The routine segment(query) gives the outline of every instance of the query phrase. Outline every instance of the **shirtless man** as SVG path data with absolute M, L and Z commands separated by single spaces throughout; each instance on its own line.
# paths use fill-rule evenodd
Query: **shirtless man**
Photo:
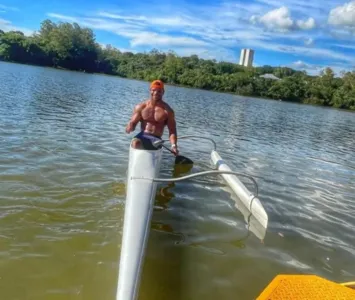
M 174 112 L 170 106 L 165 102 L 163 101 L 162 97 L 164 93 L 164 83 L 159 80 L 154 80 L 150 86 L 150 99 L 136 105 L 131 119 L 126 127 L 126 133 L 129 133 L 135 130 L 136 126 L 140 121 L 141 125 L 141 132 L 134 137 L 132 141 L 132 147 L 138 149 L 156 150 L 152 143 L 161 139 L 166 125 L 169 131 L 169 139 L 172 146 L 171 150 L 173 151 L 175 155 L 178 155 L 176 122 Z

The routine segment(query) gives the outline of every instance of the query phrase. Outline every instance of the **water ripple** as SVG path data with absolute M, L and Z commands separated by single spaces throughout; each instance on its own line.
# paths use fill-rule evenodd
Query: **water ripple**
M 260 198 L 269 216 L 268 230 L 263 230 L 230 193 L 219 177 L 210 176 L 172 184 L 159 184 L 142 282 L 141 300 L 162 299 L 230 299 L 237 295 L 244 299 L 253 299 L 276 274 L 283 273 L 315 273 L 337 281 L 354 281 L 355 256 L 353 237 L 355 226 L 355 141 L 355 121 L 353 113 L 318 107 L 234 96 L 168 86 L 165 99 L 175 108 L 179 134 L 208 136 L 217 142 L 219 152 L 233 170 L 253 176 L 258 184 Z M 125 186 L 129 141 L 132 136 L 125 133 L 125 126 L 136 103 L 147 97 L 147 83 L 107 76 L 93 75 L 11 64 L 0 63 L 0 230 L 1 247 L 0 256 L 2 295 L 8 299 L 68 299 L 112 299 L 115 293 L 124 210 Z M 195 161 L 192 173 L 209 168 L 211 144 L 207 141 L 180 140 L 179 144 L 182 153 Z M 170 153 L 164 152 L 162 177 L 172 176 L 173 158 Z M 255 189 L 247 178 L 240 178 L 251 191 Z

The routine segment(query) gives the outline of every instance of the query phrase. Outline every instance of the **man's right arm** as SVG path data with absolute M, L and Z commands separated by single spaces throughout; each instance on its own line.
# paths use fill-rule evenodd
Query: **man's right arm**
M 142 118 L 141 115 L 142 110 L 144 106 L 144 104 L 142 103 L 137 105 L 136 105 L 132 116 L 130 120 L 127 125 L 126 129 L 126 133 L 129 133 L 135 130 L 136 125 L 140 122 Z

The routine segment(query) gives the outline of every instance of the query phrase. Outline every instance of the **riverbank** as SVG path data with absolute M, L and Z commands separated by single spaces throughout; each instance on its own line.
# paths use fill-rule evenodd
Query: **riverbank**
M 36 67 L 46 68 L 60 71 L 64 71 L 78 73 L 84 73 L 88 75 L 98 75 L 116 78 L 131 80 L 142 82 L 149 84 L 150 81 L 143 79 L 130 78 L 124 77 L 117 75 L 103 73 L 95 72 L 86 72 L 75 70 L 71 70 L 67 68 L 47 66 L 42 66 L 33 64 L 25 63 L 21 63 L 10 61 L 0 61 L 0 62 L 13 64 L 17 64 Z M 166 83 L 167 86 L 179 87 L 183 88 L 203 91 L 210 92 L 218 94 L 224 94 L 236 96 L 244 96 L 234 93 L 236 92 L 230 92 L 211 90 L 203 89 L 180 84 Z M 321 104 L 312 103 L 296 102 L 291 103 L 303 105 L 326 108 L 328 109 L 346 111 L 354 113 L 355 109 L 350 109 L 340 108 L 329 106 L 325 106 Z M 279 99 L 275 99 L 265 96 L 264 97 L 260 96 L 245 96 L 243 97 L 258 99 L 281 102 L 291 102 Z
M 0 33 L 1 39 L 0 56 L 2 60 L 41 66 L 61 68 L 67 70 L 118 76 L 124 78 L 149 81 L 160 79 L 166 83 L 178 86 L 232 94 L 243 96 L 326 106 L 350 110 L 355 110 L 355 73 L 347 73 L 341 78 L 336 77 L 333 71 L 329 67 L 317 76 L 310 76 L 303 72 L 284 67 L 275 67 L 267 66 L 247 68 L 233 63 L 202 59 L 195 55 L 184 57 L 179 56 L 172 52 L 165 53 L 154 50 L 147 53 L 139 53 L 121 52 L 110 45 L 104 48 L 98 44 L 92 31 L 87 28 L 81 28 L 69 23 L 62 23 L 56 24 L 49 20 L 45 20 L 37 35 L 28 37 L 19 32 Z M 281 80 L 276 80 L 260 77 L 265 74 L 272 74 Z M 62 43 L 67 40 L 76 41 L 71 43 Z M 91 38 L 84 38 L 89 34 Z

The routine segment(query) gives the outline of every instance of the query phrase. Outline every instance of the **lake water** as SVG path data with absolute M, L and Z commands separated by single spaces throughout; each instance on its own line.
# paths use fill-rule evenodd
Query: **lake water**
M 177 299 L 255 299 L 275 276 L 282 273 L 312 273 L 340 282 L 355 280 L 355 113 L 338 110 L 167 86 L 165 100 L 175 108 L 179 135 L 195 134 L 213 138 L 218 144 L 218 151 L 234 170 L 253 176 L 259 186 L 259 197 L 269 216 L 269 225 L 266 232 L 246 222 L 247 218 L 218 177 L 200 178 L 168 185 L 159 184 L 141 285 L 140 300 Z M 130 136 L 125 133 L 125 127 L 135 104 L 148 96 L 148 83 L 98 75 L 93 75 L 0 62 L 0 287 L 2 299 L 68 300 L 115 299 L 124 209 L 126 174 Z M 209 168 L 210 142 L 181 140 L 180 152 L 197 162 L 191 172 L 197 172 Z M 172 176 L 174 159 L 168 151 L 164 153 L 162 176 Z M 252 191 L 251 181 L 241 178 Z

